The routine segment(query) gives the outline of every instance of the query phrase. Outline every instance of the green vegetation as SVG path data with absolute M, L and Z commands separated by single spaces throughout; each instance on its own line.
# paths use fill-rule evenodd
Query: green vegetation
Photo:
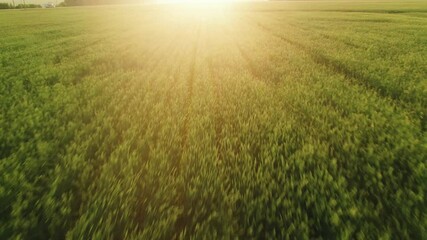
M 12 8 L 14 7 L 10 4 L 6 3 L 0 3 L 0 9 L 7 9 Z
M 3 9 L 14 9 L 31 8 L 41 8 L 41 5 L 35 4 L 19 4 L 15 6 L 11 4 L 7 3 L 0 3 L 0 10 Z
M 66 6 L 79 6 L 98 5 L 106 5 L 110 4 L 110 5 L 127 3 L 125 4 L 141 4 L 152 3 L 158 1 L 164 1 L 162 0 L 64 0 L 63 5 Z
M 348 2 L 337 3 L 272 2 L 184 7 L 176 5 L 119 6 L 0 12 L 0 211 L 0 239 L 273 239 L 295 238 L 310 239 L 427 239 L 427 134 L 427 2 L 362 3 Z

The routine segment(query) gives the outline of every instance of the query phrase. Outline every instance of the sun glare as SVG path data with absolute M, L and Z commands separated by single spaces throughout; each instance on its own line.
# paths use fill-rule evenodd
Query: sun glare
M 235 2 L 239 0 L 157 0 L 156 3 L 161 4 L 176 4 L 192 6 L 203 5 L 220 5 Z
M 163 5 L 167 5 L 176 11 L 177 10 L 185 15 L 195 17 L 192 21 L 205 21 L 209 19 L 212 20 L 217 21 L 222 18 L 223 18 L 227 15 L 223 14 L 235 3 L 242 0 L 156 0 L 156 4 Z

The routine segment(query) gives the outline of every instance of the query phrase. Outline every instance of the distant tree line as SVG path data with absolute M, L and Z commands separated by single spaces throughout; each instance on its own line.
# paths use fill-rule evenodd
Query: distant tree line
M 7 3 L 0 3 L 0 9 L 14 9 L 31 8 L 41 8 L 41 5 L 35 4 L 19 4 L 15 6 L 15 5 Z
M 55 6 L 58 7 L 71 6 L 92 5 L 100 5 L 117 4 L 121 4 L 125 3 L 128 4 L 137 3 L 141 3 L 141 0 L 125 0 L 127 1 L 119 0 L 65 0 L 65 1 Z M 41 8 L 42 6 L 38 4 L 20 4 L 16 5 L 9 3 L 0 3 L 0 9 L 9 9 L 30 8 Z M 149 0 L 142 0 L 145 1 L 151 1 Z M 49 0 L 45 1 L 49 2 Z
M 65 0 L 64 3 L 65 6 L 70 6 L 89 5 L 99 5 L 118 4 L 123 4 L 123 0 Z M 140 0 L 127 0 L 126 3 L 136 3 L 141 2 Z
M 64 0 L 66 1 L 60 3 L 60 4 L 56 5 L 56 7 L 70 6 L 91 5 L 101 5 L 116 4 L 120 4 L 124 2 L 121 0 Z M 36 4 L 21 4 L 15 5 L 8 3 L 0 3 L 0 9 L 11 9 L 32 8 L 40 8 L 43 6 Z M 128 3 L 137 3 L 141 1 L 139 0 L 129 0 L 125 2 Z M 50 0 L 45 0 L 48 1 Z

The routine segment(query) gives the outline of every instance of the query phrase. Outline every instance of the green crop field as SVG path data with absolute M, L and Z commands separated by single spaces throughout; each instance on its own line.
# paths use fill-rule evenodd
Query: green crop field
M 0 11 L 0 239 L 344 239 L 427 239 L 427 1 L 367 2 L 250 2 L 211 4 L 153 4 Z

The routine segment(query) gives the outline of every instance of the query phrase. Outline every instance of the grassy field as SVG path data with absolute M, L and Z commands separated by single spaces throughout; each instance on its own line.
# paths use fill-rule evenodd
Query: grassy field
M 287 239 L 427 239 L 427 2 L 272 2 L 193 6 L 167 5 L 85 7 L 0 12 L 0 239 Z

